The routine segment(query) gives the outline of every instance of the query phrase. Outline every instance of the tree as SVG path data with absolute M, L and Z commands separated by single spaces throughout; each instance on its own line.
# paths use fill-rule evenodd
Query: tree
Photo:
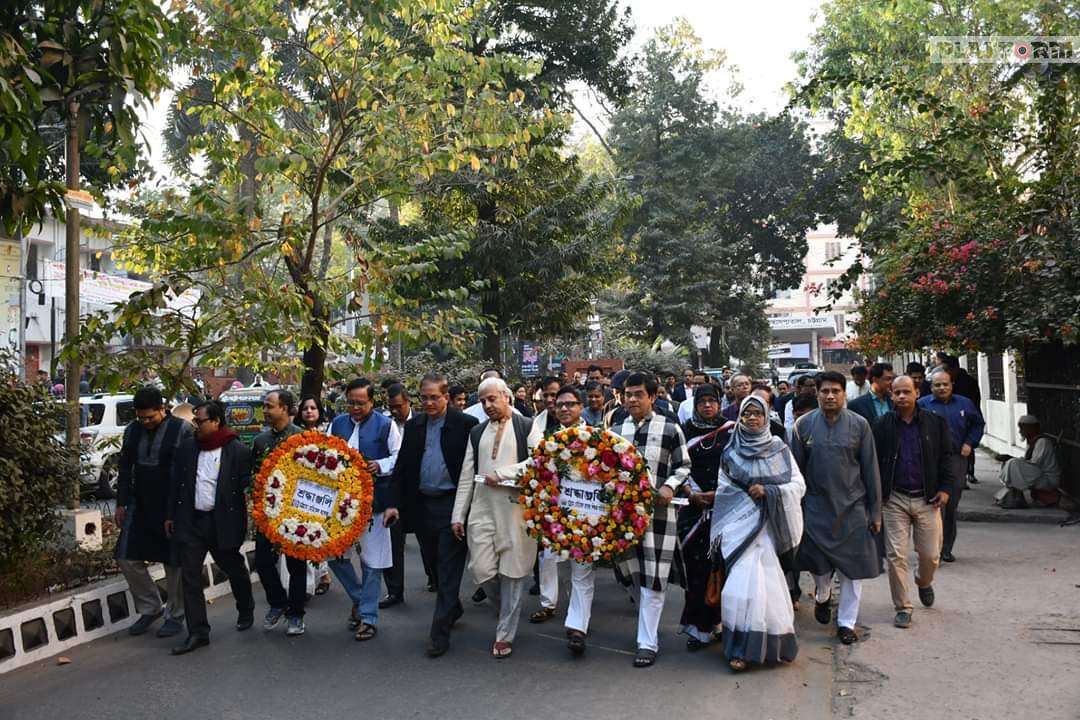
M 909 2 L 871 7 L 847 0 L 828 3 L 814 48 L 803 60 L 804 82 L 798 99 L 810 109 L 834 112 L 844 135 L 844 151 L 833 157 L 863 196 L 855 231 L 878 287 L 860 298 L 860 343 L 874 353 L 934 346 L 953 350 L 994 352 L 1049 341 L 1076 342 L 1080 315 L 1080 270 L 1073 252 L 1078 234 L 1076 169 L 1080 143 L 1075 124 L 1080 76 L 1074 64 L 932 63 L 925 38 L 936 35 L 1060 35 L 1075 25 L 1075 12 L 1061 4 L 971 0 L 947 5 Z M 855 268 L 845 276 L 849 286 L 862 268 Z
M 808 189 L 813 187 L 816 159 L 809 146 L 803 126 L 789 118 L 742 117 L 729 110 L 723 112 L 706 87 L 706 77 L 723 67 L 723 55 L 705 50 L 684 20 L 661 30 L 646 45 L 634 100 L 614 117 L 609 135 L 620 174 L 638 178 L 642 202 L 627 231 L 634 234 L 631 256 L 633 282 L 628 301 L 636 329 L 647 342 L 662 334 L 677 342 L 688 342 L 692 324 L 713 328 L 711 355 L 718 355 L 722 325 L 743 328 L 744 352 L 752 356 L 767 341 L 762 298 L 801 279 L 806 230 L 815 225 L 817 216 L 804 200 Z
M 168 65 L 163 58 L 183 32 L 169 22 L 159 3 L 149 0 L 12 0 L 0 6 L 0 218 L 7 233 L 41 222 L 48 213 L 63 217 L 64 175 L 64 125 L 70 120 L 77 124 L 81 150 L 95 163 L 83 163 L 85 175 L 93 179 L 89 189 L 100 194 L 110 186 L 130 179 L 139 161 L 138 105 L 168 85 Z
M 264 0 L 234 6 L 224 0 L 203 0 L 184 16 L 198 38 L 187 59 L 193 73 L 210 82 L 176 98 L 179 109 L 198 118 L 199 127 L 214 129 L 190 138 L 186 149 L 205 160 L 207 172 L 189 166 L 183 191 L 140 200 L 146 219 L 131 235 L 121 257 L 157 277 L 151 314 L 119 313 L 120 325 L 101 319 L 99 335 L 147 326 L 145 336 L 203 350 L 202 362 L 302 370 L 301 392 L 320 392 L 328 351 L 358 352 L 374 362 L 380 324 L 405 337 L 460 337 L 454 319 L 470 324 L 469 315 L 449 306 L 428 311 L 397 291 L 397 283 L 439 271 L 440 264 L 464 251 L 469 233 L 458 230 L 403 246 L 376 247 L 366 235 L 370 217 L 385 198 L 408 197 L 417 185 L 468 167 L 480 183 L 497 168 L 513 168 L 529 156 L 529 138 L 543 134 L 556 119 L 523 105 L 524 92 L 507 89 L 505 77 L 529 78 L 538 68 L 510 55 L 480 56 L 463 47 L 463 40 L 491 36 L 472 7 L 448 0 L 386 0 L 366 7 L 363 16 L 352 4 L 318 0 L 297 8 Z M 200 290 L 197 339 L 189 324 L 169 324 L 161 303 L 194 287 Z M 352 338 L 331 331 L 346 318 L 375 321 Z M 465 288 L 440 289 L 434 299 L 460 299 Z M 292 347 L 303 352 L 299 369 L 290 356 Z M 255 182 L 257 203 L 242 188 Z

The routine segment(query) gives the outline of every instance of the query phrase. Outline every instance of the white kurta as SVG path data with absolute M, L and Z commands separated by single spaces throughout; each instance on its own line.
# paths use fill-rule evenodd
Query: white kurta
M 474 474 L 486 475 L 493 472 L 502 480 L 517 479 L 521 466 L 517 459 L 516 439 L 511 421 L 507 419 L 499 447 L 492 459 L 492 451 L 498 427 L 493 421 L 486 427 L 478 445 L 479 465 L 474 473 L 474 455 L 472 441 L 468 443 L 456 494 L 452 523 L 465 523 L 469 550 L 468 568 L 477 584 L 492 580 L 498 574 L 511 578 L 520 578 L 531 575 L 538 544 L 527 534 L 521 507 L 517 502 L 519 492 L 516 488 L 492 487 L 474 481 Z
M 361 562 L 364 566 L 375 569 L 387 569 L 393 565 L 390 529 L 384 525 L 381 513 L 373 513 L 368 527 L 358 542 Z M 392 474 L 401 441 L 401 434 L 397 429 L 395 424 L 391 422 L 388 443 L 391 457 L 378 460 L 380 476 Z M 350 447 L 357 448 L 359 426 L 357 424 L 349 441 Z

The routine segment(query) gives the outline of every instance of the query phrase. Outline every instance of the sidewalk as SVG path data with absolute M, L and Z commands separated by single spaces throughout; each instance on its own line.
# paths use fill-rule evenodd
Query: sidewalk
M 973 522 L 995 522 L 1059 524 L 1069 517 L 1069 513 L 1057 507 L 1050 508 L 1030 506 L 1024 509 L 1003 509 L 994 504 L 994 495 L 1002 486 L 999 479 L 1000 465 L 988 452 L 979 449 L 976 453 L 975 475 L 979 482 L 963 492 L 958 510 L 958 520 Z

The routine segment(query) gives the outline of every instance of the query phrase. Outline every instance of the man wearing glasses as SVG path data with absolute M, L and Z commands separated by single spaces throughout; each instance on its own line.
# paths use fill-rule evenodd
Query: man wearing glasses
M 133 403 L 137 417 L 125 430 L 120 452 L 115 521 L 121 532 L 116 548 L 118 564 L 128 583 L 139 618 L 129 629 L 129 635 L 143 635 L 164 612 L 165 620 L 156 637 L 171 637 L 180 632 L 185 618 L 180 566 L 171 564 L 170 542 L 164 530 L 171 476 L 176 449 L 193 435 L 189 424 L 167 414 L 161 391 L 155 387 L 142 387 L 134 394 Z M 163 604 L 158 588 L 147 570 L 147 562 L 162 562 L 166 572 L 167 602 Z
M 277 627 L 284 616 L 287 626 L 287 635 L 296 636 L 305 633 L 304 617 L 307 588 L 307 563 L 303 560 L 286 556 L 286 566 L 289 576 L 289 585 L 287 593 L 283 586 L 278 569 L 278 553 L 268 539 L 260 532 L 255 533 L 255 566 L 266 595 L 267 602 L 270 607 L 264 618 L 263 629 L 269 631 Z M 286 389 L 268 392 L 263 401 L 263 414 L 268 427 L 257 435 L 252 442 L 252 475 L 257 474 L 265 457 L 281 442 L 302 430 L 291 421 L 294 415 L 295 396 Z
M 433 566 L 437 590 L 437 597 L 427 650 L 429 657 L 442 656 L 449 648 L 450 628 L 463 613 L 459 593 L 468 547 L 451 530 L 451 519 L 457 487 L 471 430 L 477 423 L 477 419 L 449 406 L 448 381 L 442 374 L 428 374 L 421 380 L 420 399 L 423 413 L 407 422 L 389 490 L 387 507 L 400 509 L 404 532 L 416 532 Z

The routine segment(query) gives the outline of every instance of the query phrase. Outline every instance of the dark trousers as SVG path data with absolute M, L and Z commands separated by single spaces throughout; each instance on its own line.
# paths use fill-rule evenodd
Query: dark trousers
M 406 539 L 406 534 L 400 522 L 392 525 L 390 529 L 393 566 L 384 570 L 383 575 L 388 595 L 404 596 L 404 550 Z M 425 573 L 429 584 L 435 584 L 434 571 L 426 543 L 420 542 L 421 556 Z
M 956 539 L 957 531 L 957 523 L 958 507 L 961 497 L 964 485 L 963 478 L 957 484 L 946 505 L 943 514 L 943 532 L 942 553 L 951 553 Z
M 306 579 L 307 561 L 286 556 L 286 565 L 289 575 L 289 585 L 287 594 L 282 584 L 278 568 L 278 555 L 270 541 L 260 533 L 256 533 L 255 542 L 255 567 L 265 592 L 268 605 L 272 608 L 285 610 L 286 617 L 304 617 L 307 586 Z
M 183 529 L 176 544 L 180 559 L 187 629 L 190 636 L 209 638 L 210 628 L 207 616 L 202 573 L 203 563 L 208 551 L 213 560 L 229 579 L 239 618 L 248 618 L 253 615 L 254 605 L 250 576 L 239 548 L 220 548 L 217 544 L 213 512 L 194 511 L 193 527 Z
M 438 496 L 422 496 L 424 520 L 422 534 L 420 538 L 422 548 L 425 544 L 435 570 L 437 590 L 436 606 L 432 621 L 430 637 L 434 639 L 449 640 L 451 624 L 464 613 L 459 596 L 467 555 L 467 544 L 455 537 L 450 528 L 450 521 L 455 495 L 454 491 Z

